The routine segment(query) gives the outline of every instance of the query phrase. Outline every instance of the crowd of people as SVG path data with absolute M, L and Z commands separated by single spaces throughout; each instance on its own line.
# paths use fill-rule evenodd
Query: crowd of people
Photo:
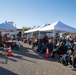
M 16 40 L 14 35 L 13 38 L 9 38 L 6 33 L 3 35 L 2 34 L 0 30 L 0 47 L 7 47 L 11 46 L 11 48 L 13 48 L 17 47 L 16 41 L 13 40 Z
M 37 51 L 42 54 L 43 53 L 45 53 L 47 48 L 49 49 L 49 52 L 52 58 L 56 58 L 55 57 L 57 54 L 59 57 L 58 63 L 59 62 L 66 66 L 69 64 L 72 65 L 72 69 L 76 69 L 76 37 L 72 38 L 73 37 L 65 38 L 66 37 L 60 38 L 54 38 L 53 40 L 53 37 L 49 38 L 46 36 L 42 39 L 34 38 L 34 41 L 32 38 L 33 42 L 31 41 L 33 45 L 32 48 L 35 48 L 33 47 L 38 46 Z

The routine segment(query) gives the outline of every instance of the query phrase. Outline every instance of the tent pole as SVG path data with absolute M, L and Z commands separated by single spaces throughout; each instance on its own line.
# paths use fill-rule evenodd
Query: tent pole
M 34 32 L 32 32 L 32 42 L 33 44 L 34 36 Z
M 28 42 L 28 33 L 26 33 L 27 37 L 27 44 Z
M 53 49 L 54 51 L 54 47 L 55 35 L 55 30 L 53 30 Z
M 33 37 L 33 31 L 32 33 L 32 39 Z
M 40 42 L 40 30 L 39 32 L 39 39 L 38 46 Z
M 40 37 L 40 30 L 39 32 L 39 39 Z

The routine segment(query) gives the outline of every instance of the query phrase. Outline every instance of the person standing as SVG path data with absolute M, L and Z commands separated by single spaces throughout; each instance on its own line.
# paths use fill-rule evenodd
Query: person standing
M 2 40 L 2 35 L 0 30 L 0 47 L 3 47 Z
M 2 35 L 0 30 L 0 43 L 2 40 Z

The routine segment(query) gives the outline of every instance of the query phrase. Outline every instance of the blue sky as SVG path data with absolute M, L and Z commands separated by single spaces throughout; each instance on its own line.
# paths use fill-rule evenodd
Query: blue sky
M 0 23 L 3 23 L 5 21 L 13 21 L 16 25 L 17 28 L 28 27 L 30 27 L 42 25 L 46 23 L 52 23 L 58 20 L 63 22 L 64 23 L 68 25 L 76 28 L 76 0 L 0 0 Z

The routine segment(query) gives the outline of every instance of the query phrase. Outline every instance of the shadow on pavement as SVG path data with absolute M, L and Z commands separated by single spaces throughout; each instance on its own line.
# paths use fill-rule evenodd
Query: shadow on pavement
M 33 61 L 30 61 L 32 60 L 22 58 L 22 56 L 19 56 L 13 55 L 14 58 L 25 60 L 30 62 L 37 63 Z
M 27 57 L 38 59 L 43 60 L 52 61 L 57 62 L 57 59 L 54 58 L 54 59 L 50 57 L 51 58 L 47 58 L 46 59 L 45 54 L 41 54 L 35 50 L 31 49 L 33 48 L 25 47 L 21 45 L 21 46 L 20 50 L 13 50 L 14 53 Z M 13 56 L 16 58 L 22 59 L 22 60 L 26 60 L 32 62 L 32 61 L 25 59 L 23 59 L 24 58 L 17 56 Z M 34 53 L 31 53 L 32 52 Z
M 9 57 L 2 54 L 0 54 L 0 64 L 7 64 L 8 63 L 8 59 L 9 60 L 16 62 L 17 62 L 17 60 L 10 58 Z
M 19 75 L 15 73 L 13 73 L 13 72 L 1 67 L 0 68 L 0 75 Z

